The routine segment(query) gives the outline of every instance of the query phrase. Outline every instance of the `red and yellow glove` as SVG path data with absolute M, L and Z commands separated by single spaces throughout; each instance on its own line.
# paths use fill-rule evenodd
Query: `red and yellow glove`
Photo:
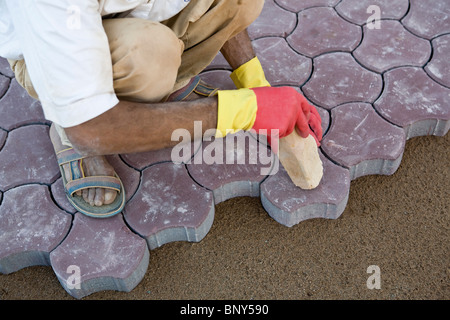
M 278 130 L 280 139 L 292 133 L 294 129 L 297 129 L 299 135 L 305 138 L 312 133 L 318 144 L 322 137 L 321 119 L 315 108 L 307 102 L 305 98 L 293 88 L 289 87 L 262 87 L 250 89 L 246 88 L 235 90 L 223 90 L 218 92 L 218 110 L 217 137 L 223 137 L 230 133 L 234 133 L 241 130 L 246 130 L 254 129 L 257 133 L 261 130 L 270 137 L 272 130 Z
M 318 147 L 322 138 L 321 118 L 314 106 L 310 105 L 304 97 L 292 88 L 275 88 L 275 90 L 263 90 L 255 88 L 270 87 L 270 83 L 266 79 L 264 72 L 259 60 L 256 56 L 255 58 L 236 69 L 230 76 L 237 88 L 241 89 L 234 92 L 219 92 L 219 111 L 218 136 L 224 136 L 228 133 L 234 133 L 240 129 L 245 130 L 253 129 L 257 130 L 266 129 L 269 136 L 271 129 L 278 129 L 280 134 L 279 138 L 289 135 L 296 127 L 298 132 L 302 137 L 306 137 L 310 134 L 314 137 Z M 245 88 L 254 88 L 251 90 L 241 90 Z

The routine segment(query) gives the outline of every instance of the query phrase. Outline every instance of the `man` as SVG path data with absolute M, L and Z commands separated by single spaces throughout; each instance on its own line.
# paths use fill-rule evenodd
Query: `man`
M 171 133 L 178 128 L 187 128 L 193 134 L 194 121 L 202 121 L 203 129 L 216 128 L 218 137 L 241 130 L 279 130 L 280 138 L 296 130 L 304 137 L 311 134 L 320 142 L 322 134 L 318 112 L 292 88 L 271 88 L 251 45 L 246 29 L 259 15 L 264 4 L 263 0 L 23 0 L 0 0 L 0 56 L 8 58 L 17 80 L 33 97 L 40 100 L 47 119 L 53 122 L 50 134 L 59 162 L 68 198 L 78 211 L 94 217 L 108 217 L 122 211 L 125 201 L 123 185 L 103 155 L 149 151 L 172 146 Z M 225 91 L 212 88 L 200 81 L 198 74 L 212 61 L 220 50 L 234 71 L 232 78 L 238 89 Z

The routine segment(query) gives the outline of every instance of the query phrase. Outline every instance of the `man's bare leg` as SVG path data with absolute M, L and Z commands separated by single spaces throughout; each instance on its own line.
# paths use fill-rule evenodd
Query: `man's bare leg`
M 217 126 L 217 96 L 190 101 L 150 104 L 122 101 L 115 107 L 96 118 L 78 126 L 65 129 L 67 135 L 77 151 L 87 156 L 83 161 L 86 176 L 99 175 L 112 175 L 114 170 L 103 155 L 142 152 L 161 149 L 173 146 L 178 143 L 171 141 L 172 132 L 179 128 L 185 128 L 194 136 L 194 121 L 202 121 L 204 131 Z M 233 70 L 256 57 L 248 34 L 245 30 L 225 43 L 221 51 Z M 93 205 L 99 206 L 113 202 L 117 194 L 115 191 L 98 188 L 83 191 L 82 195 L 85 201 Z M 202 137 L 194 137 L 194 139 L 199 139 Z

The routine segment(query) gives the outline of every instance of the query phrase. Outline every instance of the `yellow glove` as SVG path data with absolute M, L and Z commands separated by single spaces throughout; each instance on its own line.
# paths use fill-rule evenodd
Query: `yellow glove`
M 244 64 L 235 70 L 230 76 L 234 83 L 238 89 L 245 88 L 266 87 L 270 87 L 270 83 L 266 80 L 264 72 L 258 57 L 256 57 Z

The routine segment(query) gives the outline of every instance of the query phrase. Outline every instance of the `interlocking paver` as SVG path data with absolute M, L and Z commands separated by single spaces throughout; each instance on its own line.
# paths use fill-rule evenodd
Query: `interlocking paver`
M 250 134 L 241 131 L 234 135 L 230 135 L 223 139 L 218 139 L 211 142 L 205 142 L 202 147 L 202 152 L 197 153 L 192 162 L 187 167 L 192 178 L 198 183 L 208 189 L 213 191 L 215 204 L 219 203 L 238 196 L 248 196 L 255 197 L 259 196 L 259 185 L 271 171 L 273 166 L 276 165 L 275 158 L 265 145 L 260 143 Z
M 330 109 L 340 104 L 352 102 L 374 102 L 381 92 L 382 88 L 382 79 L 380 75 L 363 68 L 354 59 L 350 53 L 329 53 L 320 56 L 314 59 L 314 72 L 310 80 L 303 88 L 303 91 L 309 100 L 324 108 Z
M 255 40 L 253 43 L 255 50 L 265 71 L 266 77 L 270 84 L 274 86 L 279 85 L 286 85 L 299 86 L 306 82 L 312 71 L 312 62 L 309 58 L 299 55 L 292 50 L 284 38 L 276 37 L 269 37 Z
M 449 60 L 450 52 L 450 35 L 444 35 L 434 39 L 432 42 L 433 48 L 433 56 L 429 64 L 425 68 L 428 74 L 436 81 L 450 88 L 450 58 Z
M 261 201 L 263 206 L 270 216 L 279 223 L 289 227 L 308 219 L 317 218 L 337 219 L 345 209 L 348 198 L 350 186 L 350 177 L 349 170 L 334 164 L 320 153 L 324 171 L 322 180 L 317 188 L 312 190 L 303 190 L 297 187 L 293 184 L 284 168 L 280 164 L 280 169 L 276 174 L 271 176 L 261 184 Z
M 290 12 L 283 9 L 274 2 L 274 0 L 266 0 L 263 10 L 261 14 L 257 19 L 248 29 L 249 34 L 252 40 L 253 39 L 265 36 L 277 36 L 284 37 L 288 35 L 295 28 L 297 20 L 295 13 Z
M 144 240 L 129 230 L 120 214 L 108 219 L 96 219 L 77 213 L 74 218 L 72 229 L 69 234 L 64 240 L 50 255 L 50 260 L 52 267 L 62 286 L 74 297 L 81 298 L 94 292 L 105 290 L 130 291 L 141 281 L 148 267 L 149 259 L 149 252 Z M 75 277 L 79 275 L 79 282 Z
M 406 17 L 402 21 L 405 26 L 412 32 L 427 39 L 431 39 L 437 36 L 450 32 L 450 8 L 447 0 L 410 0 L 410 9 Z
M 277 4 L 278 4 L 283 8 L 290 11 L 297 12 L 308 8 L 322 6 L 332 6 L 336 5 L 339 1 L 340 0 L 305 0 L 301 1 L 295 0 L 275 0 Z
M 26 124 L 37 123 L 35 122 L 48 123 L 45 119 L 43 113 L 42 108 L 39 102 L 29 96 L 27 92 L 19 85 L 14 78 L 11 82 L 9 89 L 6 93 L 0 100 L 0 128 L 10 130 Z
M 189 176 L 185 166 L 181 164 L 161 163 L 145 169 L 142 174 L 142 183 L 137 193 L 128 204 L 124 212 L 125 219 L 132 229 L 147 240 L 150 249 L 156 248 L 166 243 L 176 241 L 200 241 L 208 232 L 212 224 L 214 216 L 214 205 L 212 193 L 194 182 Z
M 0 190 L 4 191 L 17 186 L 30 183 L 44 183 L 49 184 L 55 181 L 60 174 L 52 144 L 49 139 L 48 131 L 48 127 L 44 125 L 31 125 L 18 128 L 10 132 L 4 146 L 0 151 Z
M 309 57 L 313 57 L 323 53 L 334 51 L 352 51 L 360 43 L 362 35 L 362 31 L 360 27 L 346 21 L 337 15 L 336 11 L 332 8 L 317 7 L 304 10 L 299 13 L 299 19 L 298 24 L 295 30 L 287 39 L 290 45 L 297 51 Z
M 402 158 L 406 139 L 403 129 L 393 125 L 384 120 L 378 115 L 370 104 L 362 103 L 350 103 L 334 108 L 331 112 L 333 121 L 329 131 L 324 139 L 322 143 L 322 149 L 331 159 L 345 167 L 350 169 L 351 180 L 366 175 L 382 174 L 387 175 L 393 174 L 399 166 Z
M 49 191 L 47 186 L 30 184 L 12 189 L 5 192 L 3 201 L 0 207 L 0 273 L 10 273 L 29 266 L 38 265 L 50 265 L 49 256 L 50 252 L 57 247 L 66 236 L 70 228 L 71 222 L 71 216 L 60 209 L 52 202 Z
M 400 19 L 407 13 L 409 6 L 409 0 L 342 0 L 336 7 L 337 12 L 346 19 L 358 25 L 362 25 L 368 22 L 368 20 L 373 21 L 371 17 L 374 12 L 371 7 L 369 11 L 369 6 L 377 6 L 380 10 L 381 19 Z
M 431 46 L 429 41 L 420 38 L 412 34 L 403 27 L 399 21 L 382 21 L 382 31 L 377 29 L 370 29 L 364 26 L 364 39 L 361 44 L 354 52 L 354 57 L 363 65 L 371 70 L 381 73 L 395 67 L 404 66 L 423 66 L 429 59 L 431 55 Z
M 448 132 L 450 120 L 450 89 L 443 87 L 428 77 L 424 70 L 420 68 L 410 67 L 404 67 L 388 71 L 384 77 L 385 85 L 384 92 L 374 105 L 378 112 L 389 121 L 404 128 L 407 135 L 407 139 L 418 136 L 429 135 L 444 135 Z
M 28 96 L 15 79 L 6 59 L 0 58 L 0 244 L 0 273 L 8 273 L 35 264 L 51 265 L 63 288 L 74 297 L 79 298 L 101 290 L 131 291 L 143 278 L 148 267 L 150 250 L 172 241 L 200 241 L 206 236 L 213 223 L 215 204 L 237 196 L 260 196 L 263 207 L 274 220 L 288 227 L 310 218 L 338 218 L 345 209 L 352 179 L 369 174 L 392 174 L 400 163 L 406 138 L 423 135 L 443 135 L 448 132 L 450 115 L 449 41 L 450 25 L 450 1 L 443 0 L 267 0 L 262 14 L 249 29 L 255 50 L 271 84 L 292 86 L 318 108 L 325 136 L 319 152 L 324 165 L 324 176 L 318 188 L 304 191 L 295 186 L 262 137 L 240 132 L 235 136 L 250 136 L 256 144 L 225 148 L 215 141 L 191 144 L 181 164 L 172 162 L 172 149 L 107 157 L 123 181 L 128 196 L 124 212 L 109 219 L 93 219 L 78 213 L 66 199 L 55 155 L 48 136 L 48 126 L 39 103 Z M 220 52 L 201 75 L 204 80 L 222 89 L 234 89 L 230 76 L 231 68 Z M 379 6 L 381 13 L 381 29 L 369 29 L 366 24 L 373 13 L 371 5 Z M 247 159 L 248 163 L 219 164 L 213 160 L 226 159 L 227 154 Z M 76 267 L 81 277 L 80 290 L 74 284 Z M 256 164 L 251 164 L 250 158 L 256 154 Z

